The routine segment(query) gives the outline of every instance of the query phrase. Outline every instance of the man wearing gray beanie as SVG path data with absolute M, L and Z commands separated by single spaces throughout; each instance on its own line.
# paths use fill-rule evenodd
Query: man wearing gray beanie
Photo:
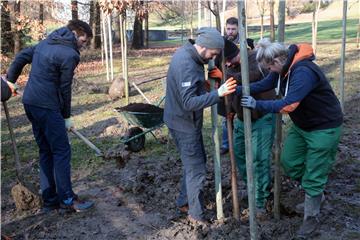
M 180 186 L 180 193 L 176 202 L 177 208 L 177 212 L 182 215 L 188 214 L 188 219 L 194 224 L 206 224 L 204 213 L 204 206 L 203 189 L 206 172 L 206 155 L 204 147 L 202 135 L 203 115 L 203 109 L 219 102 L 220 98 L 232 93 L 235 91 L 236 81 L 230 79 L 217 89 L 209 92 L 205 91 L 205 78 L 204 65 L 221 53 L 224 46 L 224 41 L 221 35 L 216 29 L 210 28 L 203 28 L 198 31 L 198 36 L 195 42 L 190 40 L 175 52 L 170 64 L 167 75 L 167 79 L 166 96 L 164 114 L 164 122 L 168 127 L 180 154 L 183 168 L 183 175 Z M 222 77 L 221 71 L 217 69 L 209 73 L 210 77 Z

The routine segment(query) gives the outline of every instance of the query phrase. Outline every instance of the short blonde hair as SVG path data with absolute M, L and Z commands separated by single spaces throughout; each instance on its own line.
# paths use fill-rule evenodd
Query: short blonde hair
M 267 38 L 263 38 L 258 41 L 256 49 L 257 49 L 257 53 L 256 58 L 257 62 L 261 64 L 271 64 L 273 63 L 275 58 L 280 58 L 284 62 L 287 57 L 288 51 L 288 48 L 283 44 L 275 42 L 273 43 Z

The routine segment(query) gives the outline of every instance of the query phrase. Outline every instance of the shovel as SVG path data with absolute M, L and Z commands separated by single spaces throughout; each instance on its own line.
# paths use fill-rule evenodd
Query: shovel
M 21 172 L 21 165 L 14 134 L 10 118 L 8 107 L 6 102 L 3 102 L 3 105 L 10 136 L 15 157 L 15 164 L 17 184 L 11 189 L 11 194 L 14 199 L 17 210 L 27 210 L 33 208 L 39 208 L 41 205 L 41 201 L 39 196 L 36 191 L 37 188 L 34 186 L 29 184 L 29 182 L 25 182 L 23 176 Z
M 75 129 L 73 128 L 72 127 L 70 131 L 83 141 L 87 145 L 96 152 L 96 156 L 100 157 L 104 157 L 104 155 L 100 149 L 98 148 L 89 140 L 79 132 Z

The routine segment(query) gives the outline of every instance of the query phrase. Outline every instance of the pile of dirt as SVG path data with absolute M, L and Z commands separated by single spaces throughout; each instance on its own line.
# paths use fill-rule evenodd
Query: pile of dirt
M 151 113 L 162 113 L 163 111 L 163 109 L 154 105 L 150 104 L 138 103 L 131 103 L 123 107 L 114 108 L 119 112 L 134 112 Z
M 41 207 L 41 201 L 40 197 L 36 194 L 34 193 L 22 184 L 21 183 L 17 183 L 11 190 L 11 194 L 13 199 L 15 203 L 16 208 L 18 211 L 22 211 L 34 209 L 37 209 Z

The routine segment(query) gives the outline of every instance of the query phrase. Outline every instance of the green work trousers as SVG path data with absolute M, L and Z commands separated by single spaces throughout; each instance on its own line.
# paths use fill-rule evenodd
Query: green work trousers
M 286 174 L 296 180 L 301 180 L 301 184 L 305 191 L 310 196 L 316 196 L 322 193 L 328 178 L 328 175 L 335 160 L 338 145 L 341 133 L 341 127 L 321 130 L 305 131 L 293 125 L 288 132 L 281 157 L 281 163 Z
M 271 149 L 273 144 L 275 127 L 275 118 L 273 114 L 268 114 L 252 123 L 252 149 L 254 168 L 255 191 L 256 207 L 264 209 L 266 201 L 270 194 L 269 192 L 271 183 L 271 175 L 270 171 L 271 159 Z M 237 118 L 234 122 L 234 153 L 238 169 L 242 178 L 246 184 L 247 179 L 246 170 L 245 145 L 244 130 L 244 123 Z

